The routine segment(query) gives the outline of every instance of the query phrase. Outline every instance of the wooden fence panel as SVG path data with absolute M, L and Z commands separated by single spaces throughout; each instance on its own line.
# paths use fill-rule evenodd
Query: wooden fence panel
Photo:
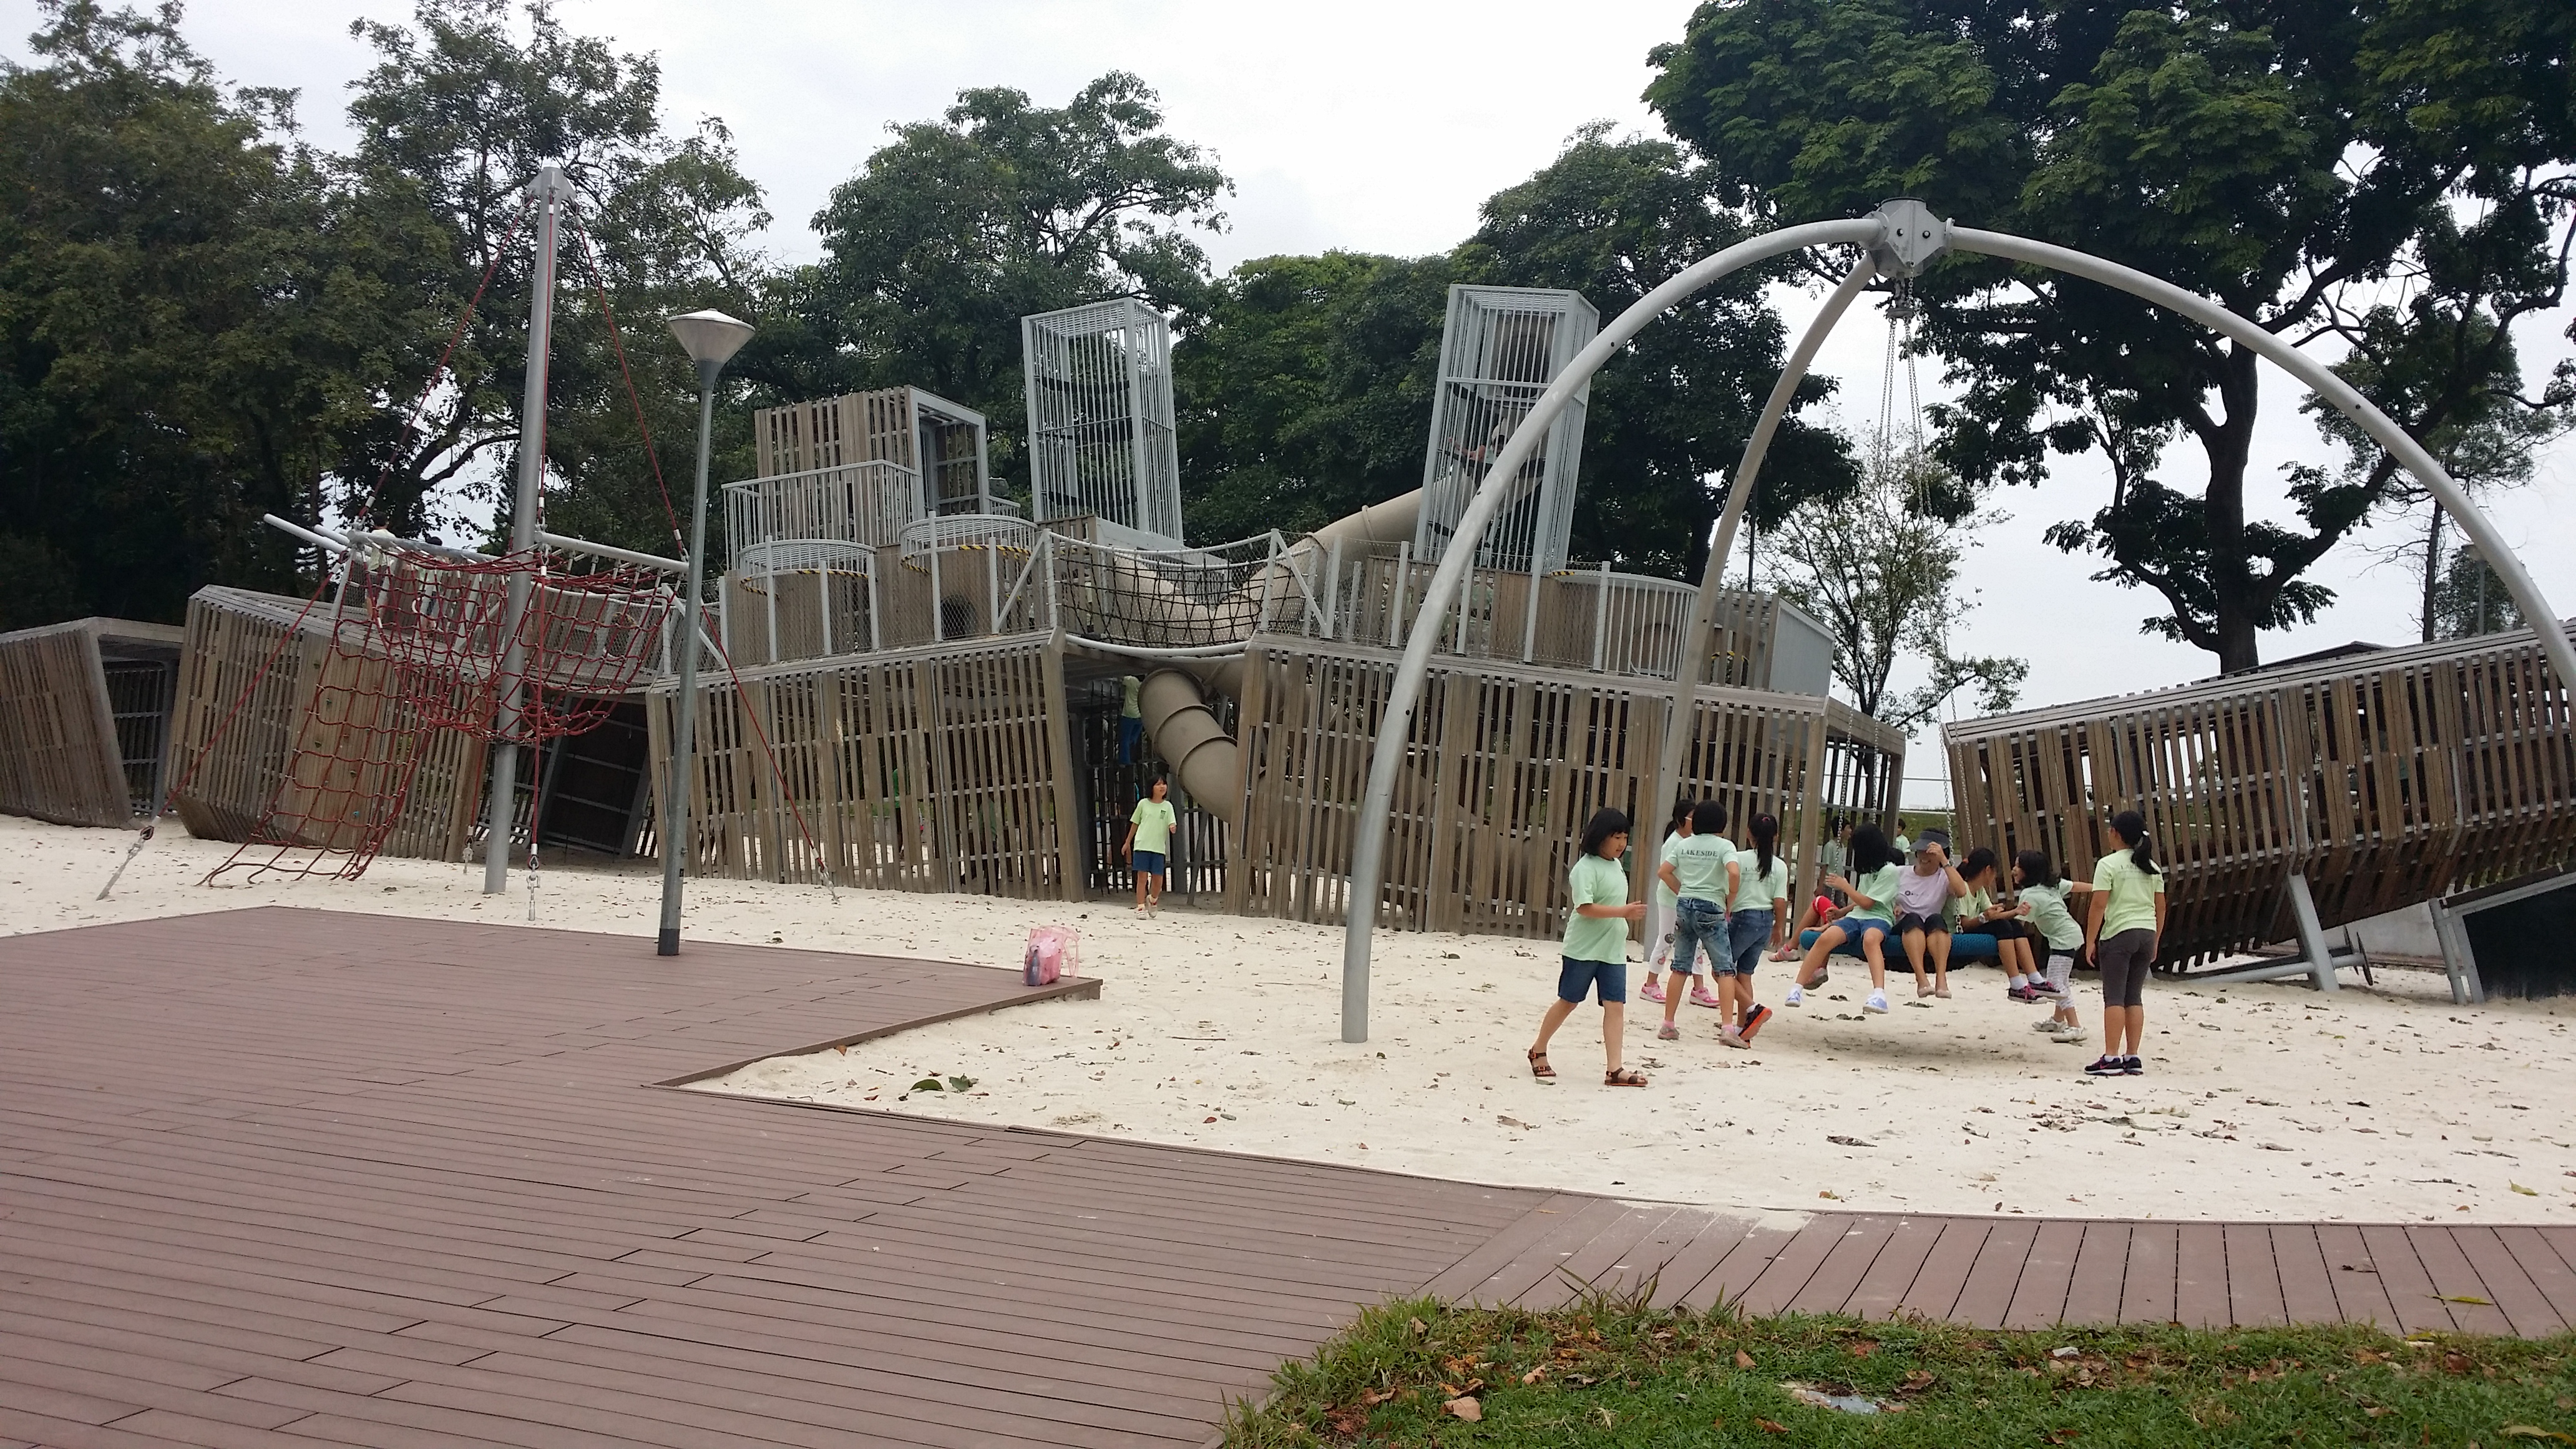
M 0 811 L 69 825 L 122 826 L 132 823 L 133 808 L 117 738 L 115 717 L 96 639 L 83 622 L 0 635 Z
M 2165 966 L 2189 965 L 2287 938 L 2286 876 L 2303 874 L 2328 928 L 2455 892 L 2576 865 L 2576 738 L 2566 686 L 2548 679 L 2534 636 L 2524 631 L 2468 641 L 2406 648 L 2076 706 L 1963 722 L 1944 727 L 1962 843 L 2046 850 L 2069 875 L 2090 875 L 2100 821 L 2121 808 L 2141 809 L 2168 865 L 2168 925 L 2161 952 Z
M 700 876 L 837 884 L 912 891 L 960 890 L 1028 899 L 1072 899 L 1082 891 L 1081 858 L 1061 785 L 1073 771 L 1061 666 L 1047 638 L 1021 638 L 745 670 L 739 680 L 702 681 L 689 783 L 691 870 Z M 655 801 L 666 799 L 677 692 L 666 686 L 651 694 Z

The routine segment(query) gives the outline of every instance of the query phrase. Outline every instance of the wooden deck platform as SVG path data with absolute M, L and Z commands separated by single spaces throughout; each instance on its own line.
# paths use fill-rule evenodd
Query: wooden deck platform
M 655 1089 L 727 1064 L 1039 998 L 1008 972 L 916 961 L 702 944 L 666 961 L 637 939 L 275 908 L 0 938 L 0 1446 L 313 1445 L 1115 1445 L 1207 1442 L 1229 1398 L 1258 1394 L 1277 1361 L 1308 1351 L 1368 1300 L 1425 1289 L 1487 1301 L 1547 1301 L 1573 1274 L 1615 1282 L 1654 1274 L 1665 1299 L 1882 1313 L 1910 1309 L 1991 1324 L 2118 1318 L 2223 1322 L 2363 1316 L 2392 1324 L 2538 1334 L 2576 1320 L 2576 1235 L 2565 1229 L 2134 1224 L 1820 1215 L 1775 1226 L 1741 1216 L 1179 1149 Z

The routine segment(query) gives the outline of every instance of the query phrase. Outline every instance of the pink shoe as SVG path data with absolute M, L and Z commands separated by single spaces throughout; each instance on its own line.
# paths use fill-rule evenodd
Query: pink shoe
M 1694 978 L 1689 999 L 1691 1004 L 1702 1007 L 1723 1009 L 1723 1004 L 1718 997 L 1710 993 L 1702 982 Z
M 1646 1000 L 1660 1004 L 1665 1001 L 1665 994 L 1659 979 L 1650 972 L 1640 989 L 1640 995 Z

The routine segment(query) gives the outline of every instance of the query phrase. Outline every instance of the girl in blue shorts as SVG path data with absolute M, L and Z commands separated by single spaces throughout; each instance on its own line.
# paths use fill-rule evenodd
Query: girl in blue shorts
M 1884 943 L 1891 927 L 1903 862 L 1878 826 L 1865 824 L 1853 830 L 1848 853 L 1849 877 L 1827 874 L 1822 883 L 1845 894 L 1851 905 L 1848 913 L 1838 922 L 1822 930 L 1800 964 L 1795 982 L 1783 998 L 1785 1006 L 1802 1006 L 1804 989 L 1822 978 L 1826 957 L 1847 940 L 1858 940 L 1873 984 L 1864 1008 L 1869 1012 L 1886 1013 Z
M 1605 1086 L 1643 1087 L 1648 1078 L 1622 1067 L 1628 929 L 1645 915 L 1645 903 L 1627 901 L 1627 877 L 1618 863 L 1628 844 L 1631 823 L 1623 811 L 1605 808 L 1594 815 L 1583 832 L 1580 854 L 1568 873 L 1572 907 L 1564 933 L 1557 997 L 1548 1007 L 1536 1040 L 1527 1054 L 1534 1077 L 1547 1081 L 1557 1076 L 1546 1056 L 1549 1040 L 1589 992 L 1597 997 L 1603 1012 L 1603 1036 L 1606 1055 Z

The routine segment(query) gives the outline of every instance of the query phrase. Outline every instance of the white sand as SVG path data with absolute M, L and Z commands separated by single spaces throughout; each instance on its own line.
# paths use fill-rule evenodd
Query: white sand
M 1015 964 L 1029 925 L 1059 920 L 1083 930 L 1083 970 L 1104 980 L 1103 997 L 966 1018 L 835 1053 L 772 1059 L 706 1085 L 721 1090 L 1711 1206 L 2124 1216 L 2524 1222 L 2576 1220 L 2576 1073 L 2566 1041 L 2576 999 L 2455 1008 L 2439 975 L 2383 970 L 2380 989 L 2321 995 L 2301 986 L 2150 987 L 2146 1077 L 2095 1080 L 2079 1074 L 2100 1044 L 2057 1045 L 2028 1030 L 2041 1010 L 2008 1002 L 1991 967 L 1960 972 L 1951 999 L 1916 1008 L 1908 981 L 1893 982 L 1896 1011 L 1862 1019 L 1865 973 L 1851 962 L 1801 1011 L 1781 1011 L 1750 1053 L 1719 1046 L 1708 1010 L 1682 1007 L 1683 1041 L 1654 1041 L 1660 1008 L 1632 1000 L 1627 1057 L 1655 1078 L 1645 1091 L 1602 1088 L 1598 1014 L 1586 1006 L 1556 1039 L 1557 1086 L 1532 1081 L 1521 1057 L 1554 984 L 1553 943 L 1386 932 L 1377 946 L 1374 1040 L 1359 1047 L 1338 1040 L 1339 930 L 1172 908 L 1148 924 L 1115 902 L 1084 906 L 845 891 L 836 910 L 820 888 L 692 881 L 688 933 L 708 939 Z M 13 932 L 270 903 L 478 920 L 525 921 L 526 896 L 481 897 L 479 867 L 380 860 L 363 881 L 204 888 L 193 883 L 228 850 L 166 826 L 107 904 L 90 902 L 130 836 L 0 818 L 0 871 Z M 548 871 L 536 924 L 651 935 L 659 879 L 639 864 L 619 871 Z M 916 1079 L 972 1076 L 970 1092 L 905 1093 Z M 1776 1006 L 1787 968 L 1767 968 L 1758 995 Z M 2079 1004 L 2090 1027 L 2097 994 L 2081 982 Z

